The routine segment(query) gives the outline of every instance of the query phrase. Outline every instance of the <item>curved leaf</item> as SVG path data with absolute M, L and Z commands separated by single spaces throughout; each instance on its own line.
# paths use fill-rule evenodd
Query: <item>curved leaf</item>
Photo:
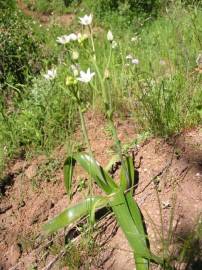
M 148 249 L 143 237 L 145 237 L 139 231 L 133 219 L 124 194 L 121 190 L 114 195 L 112 201 L 111 199 L 110 205 L 112 209 L 115 214 L 119 224 L 125 235 L 129 243 L 138 257 L 142 257 L 147 259 L 151 259 L 151 254 L 149 249 Z
M 88 173 L 104 191 L 108 194 L 112 193 L 113 192 L 117 189 L 117 186 L 113 179 L 101 166 L 95 159 L 88 155 L 84 153 L 79 153 L 74 156 L 77 161 Z
M 72 157 L 71 156 L 69 157 L 65 160 L 64 167 L 64 181 L 66 190 L 68 195 L 71 197 L 72 178 L 73 176 L 73 170 L 76 163 L 76 160 Z
M 124 191 L 119 191 L 113 196 L 111 202 L 110 200 L 110 205 L 117 219 L 119 224 L 127 239 L 134 252 L 134 255 L 136 263 L 136 270 L 149 270 L 149 261 L 152 260 L 162 265 L 162 259 L 152 254 L 149 248 L 148 248 L 146 239 L 147 239 L 146 233 L 143 224 L 141 213 L 136 203 L 133 198 L 131 193 L 124 194 Z
M 109 202 L 109 196 L 108 198 L 106 197 L 101 197 L 100 200 L 96 201 L 92 206 L 90 214 L 90 219 L 92 223 L 95 223 L 95 214 L 97 209 L 100 208 L 101 205 L 102 207 L 107 205 Z
M 78 153 L 66 159 L 64 167 L 64 176 L 65 184 L 68 194 L 71 194 L 71 187 L 73 172 L 74 167 L 76 162 L 78 162 L 90 176 L 91 177 L 95 180 L 99 187 L 103 190 L 108 194 L 110 194 L 116 190 L 117 189 L 117 185 L 116 184 L 112 178 L 100 165 L 97 161 L 90 156 L 84 153 Z
M 124 161 L 121 168 L 120 182 L 120 186 L 122 191 L 126 191 L 126 190 L 130 189 L 131 193 L 133 192 L 134 182 L 135 172 L 134 168 L 133 159 L 131 157 L 127 156 L 124 160 Z
M 91 209 L 94 209 L 94 204 L 96 208 L 96 209 L 101 208 L 107 205 L 108 201 L 105 197 L 99 196 L 93 196 L 95 197 L 90 197 L 84 200 L 84 201 L 73 206 L 68 208 L 47 223 L 43 226 L 43 230 L 48 233 L 52 233 L 73 223 L 86 215 L 91 212 Z

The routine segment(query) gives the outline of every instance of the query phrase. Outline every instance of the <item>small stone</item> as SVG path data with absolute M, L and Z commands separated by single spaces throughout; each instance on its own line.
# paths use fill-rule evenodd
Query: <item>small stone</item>
M 171 207 L 171 205 L 169 201 L 166 201 L 162 202 L 162 207 L 163 209 L 167 209 Z
M 39 168 L 35 165 L 33 165 L 29 166 L 29 168 L 25 171 L 25 175 L 26 175 L 28 179 L 32 179 L 35 175 L 36 177 L 37 172 L 37 168 Z

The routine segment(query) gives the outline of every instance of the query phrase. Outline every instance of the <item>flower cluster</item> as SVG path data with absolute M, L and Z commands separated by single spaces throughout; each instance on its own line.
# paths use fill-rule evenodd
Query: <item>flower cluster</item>
M 78 81 L 83 82 L 81 83 L 86 83 L 86 84 L 90 82 L 95 75 L 95 73 L 90 71 L 90 68 L 88 68 L 86 72 L 85 72 L 81 70 L 79 72 L 79 67 L 75 65 L 71 65 L 71 67 L 70 67 L 73 73 L 73 76 L 67 76 L 66 79 L 66 85 L 69 86 L 76 85 Z M 81 76 L 78 76 L 79 75 Z
M 77 84 L 78 82 L 79 81 L 83 83 L 88 83 L 92 80 L 95 75 L 95 72 L 91 72 L 90 68 L 88 68 L 86 72 L 80 69 L 80 67 L 77 61 L 79 57 L 79 53 L 77 50 L 73 49 L 74 50 L 70 51 L 71 55 L 71 59 L 72 59 L 74 64 L 71 65 L 70 68 L 72 72 L 72 76 L 67 76 L 66 81 L 66 85 L 70 86 L 71 85 Z M 85 34 L 77 33 L 79 34 L 73 33 L 70 34 L 57 37 L 57 43 L 62 44 L 66 44 L 72 42 L 77 41 L 80 43 L 84 41 L 84 40 L 88 38 L 88 35 L 84 33 Z M 78 18 L 81 25 L 85 26 L 89 26 L 92 24 L 93 16 L 92 14 Z M 116 48 L 118 45 L 117 41 L 114 40 L 114 36 L 111 30 L 110 29 L 107 33 L 107 39 L 110 43 L 112 49 Z M 56 76 L 56 69 L 51 69 L 53 70 L 48 70 L 46 74 L 44 74 L 44 78 L 48 80 L 53 80 Z M 134 65 L 138 65 L 140 61 L 136 58 L 135 58 L 130 54 L 126 56 L 126 59 L 130 61 L 130 63 Z M 110 70 L 106 69 L 104 75 L 105 78 L 109 78 L 109 71 Z M 90 34 L 92 34 L 91 32 L 90 30 Z
M 79 19 L 80 23 L 81 24 L 85 26 L 87 26 L 91 24 L 92 22 L 93 17 L 91 13 L 90 15 L 85 15 L 84 17 L 80 17 Z
M 84 41 L 84 40 L 88 38 L 88 35 L 87 34 L 83 34 L 79 33 L 78 34 L 72 33 L 68 35 L 64 35 L 60 37 L 57 37 L 56 41 L 58 42 L 56 43 L 62 44 L 63 44 L 63 45 L 71 42 L 72 41 L 78 41 L 80 43 Z

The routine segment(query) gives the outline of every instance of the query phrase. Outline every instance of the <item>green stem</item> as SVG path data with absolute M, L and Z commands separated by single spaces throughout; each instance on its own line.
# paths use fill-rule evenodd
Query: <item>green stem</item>
M 119 140 L 116 128 L 114 122 L 112 118 L 112 116 L 108 116 L 108 121 L 112 130 L 113 137 L 115 144 L 117 152 L 122 163 L 123 164 L 122 160 L 123 161 L 122 149 L 121 142 L 120 140 Z
M 89 26 L 90 37 L 92 46 L 94 60 L 96 60 L 95 46 L 94 44 L 93 35 L 92 29 L 90 25 Z
M 79 110 L 79 114 L 81 122 L 82 130 L 84 137 L 85 142 L 87 145 L 89 153 L 91 156 L 92 158 L 93 156 L 93 155 L 90 143 L 88 136 L 87 130 L 83 114 L 82 110 L 80 105 L 78 106 Z
M 109 100 L 107 90 L 104 83 L 104 79 L 102 77 L 99 69 L 96 63 L 96 61 L 93 61 L 94 66 L 98 75 L 99 80 L 101 85 L 102 95 L 103 96 L 105 112 L 109 123 L 112 130 L 113 135 L 113 139 L 115 143 L 116 149 L 120 159 L 122 165 L 124 169 L 126 178 L 128 183 L 130 183 L 127 169 L 124 164 L 123 159 L 121 143 L 118 137 L 117 132 L 113 119 L 113 111 L 109 102 Z
M 79 103 L 78 105 L 80 118 L 81 122 L 82 130 L 84 137 L 85 143 L 87 144 L 88 150 L 89 153 L 92 158 L 93 158 L 93 154 L 90 143 L 88 135 L 86 126 L 85 121 L 83 114 L 82 109 Z M 89 179 L 89 188 L 88 193 L 92 198 L 92 195 L 93 181 L 91 177 Z
M 111 61 L 112 53 L 112 49 L 110 45 L 110 51 L 107 64 L 106 67 L 106 69 L 108 69 Z M 104 79 L 105 81 L 105 78 Z

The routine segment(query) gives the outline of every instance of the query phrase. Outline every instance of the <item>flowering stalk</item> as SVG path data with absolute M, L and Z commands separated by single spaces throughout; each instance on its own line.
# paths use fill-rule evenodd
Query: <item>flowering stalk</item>
M 90 34 L 91 41 L 93 53 L 94 60 L 96 60 L 95 47 L 93 37 L 92 27 L 91 27 L 93 16 L 91 13 L 90 15 L 86 15 L 83 17 L 81 17 L 79 18 L 80 24 L 84 26 L 84 27 L 87 26 L 89 30 Z
M 93 37 L 93 33 L 91 25 L 88 26 L 89 29 L 91 42 L 92 46 L 93 54 L 93 59 L 96 60 L 95 46 L 94 43 Z
M 105 113 L 107 117 L 108 121 L 112 131 L 112 134 L 115 145 L 116 151 L 118 155 L 120 160 L 123 167 L 124 173 L 127 180 L 128 185 L 129 183 L 129 178 L 128 171 L 124 163 L 122 152 L 122 147 L 121 142 L 118 137 L 117 130 L 115 124 L 113 120 L 113 110 L 110 102 L 109 101 L 109 96 L 106 85 L 104 84 L 105 78 L 105 77 L 101 75 L 100 71 L 95 61 L 94 60 L 94 64 L 99 80 L 101 85 L 102 95 L 103 96 Z M 112 46 L 110 46 L 110 51 L 108 61 L 106 67 L 108 70 L 112 55 Z M 107 37 L 110 42 L 111 44 L 113 40 L 113 36 L 110 30 Z
M 88 151 L 91 157 L 93 157 L 93 154 L 91 148 L 90 142 L 88 136 L 87 130 L 84 117 L 83 115 L 82 102 L 80 96 L 80 92 L 78 86 L 77 81 L 80 78 L 77 78 L 77 80 L 75 78 L 68 76 L 66 82 L 67 86 L 71 87 L 70 88 L 70 90 L 76 100 L 79 112 L 80 120 L 81 122 L 82 132 L 84 136 L 84 139 L 88 149 Z
M 88 148 L 88 151 L 91 157 L 93 157 L 93 155 L 89 139 L 87 130 L 85 121 L 82 109 L 80 105 L 78 103 L 79 114 L 81 122 L 82 130 L 84 137 L 84 139 Z
M 78 104 L 80 118 L 81 122 L 82 130 L 84 137 L 84 139 L 87 145 L 89 154 L 91 157 L 92 159 L 93 157 L 93 155 L 89 139 L 87 130 L 85 121 L 81 106 L 79 105 Z M 88 194 L 89 194 L 91 198 L 92 196 L 93 186 L 93 182 L 91 176 L 89 179 Z
M 64 164 L 64 177 L 65 185 L 68 194 L 71 194 L 72 180 L 74 168 L 77 161 L 89 175 L 89 188 L 88 192 L 90 196 L 80 203 L 63 211 L 59 216 L 48 222 L 45 226 L 46 231 L 50 233 L 69 225 L 90 214 L 90 234 L 93 227 L 91 226 L 95 215 L 95 210 L 109 205 L 115 216 L 133 251 L 137 270 L 149 270 L 149 266 L 150 260 L 159 264 L 163 267 L 167 266 L 164 260 L 152 254 L 147 244 L 147 235 L 145 229 L 141 212 L 136 202 L 133 198 L 134 182 L 135 171 L 132 157 L 128 156 L 123 156 L 122 151 L 122 147 L 113 118 L 114 111 L 110 97 L 109 88 L 106 79 L 111 76 L 102 73 L 98 66 L 96 59 L 92 29 L 90 25 L 92 21 L 92 14 L 80 18 L 80 23 L 85 26 L 89 27 L 93 53 L 94 53 L 92 61 L 98 78 L 104 103 L 104 110 L 112 131 L 114 143 L 121 162 L 120 182 L 118 185 L 108 172 L 94 159 L 84 117 L 84 112 L 80 89 L 78 82 L 83 83 L 96 88 L 96 85 L 91 85 L 91 81 L 95 74 L 88 68 L 86 72 L 77 69 L 76 65 L 71 66 L 74 76 L 67 76 L 66 80 L 66 84 L 70 89 L 70 94 L 73 95 L 77 103 L 80 118 L 81 122 L 81 126 L 85 142 L 88 148 L 89 155 L 85 153 L 77 153 L 67 158 Z M 106 67 L 108 70 L 112 56 L 112 51 L 117 43 L 113 39 L 113 35 L 110 30 L 106 36 L 110 44 L 109 58 L 106 62 Z M 97 185 L 107 194 L 104 196 L 93 196 L 92 191 L 93 178 Z M 128 54 L 127 58 L 134 65 L 138 65 L 139 61 Z M 47 78 L 53 79 L 55 73 L 48 71 Z M 64 37 L 59 41 L 66 42 Z M 72 59 L 77 61 L 77 55 Z M 69 35 L 73 39 L 74 35 Z
M 91 158 L 93 159 L 93 153 L 91 147 L 85 121 L 83 113 L 82 104 L 82 102 L 80 98 L 80 93 L 78 87 L 77 82 L 74 78 L 70 77 L 69 76 L 69 80 L 71 92 L 75 98 L 77 103 L 79 114 L 80 119 L 81 123 L 82 132 L 84 137 L 84 140 L 87 146 L 88 152 Z M 88 194 L 92 197 L 92 191 L 93 183 L 91 178 L 89 178 Z

